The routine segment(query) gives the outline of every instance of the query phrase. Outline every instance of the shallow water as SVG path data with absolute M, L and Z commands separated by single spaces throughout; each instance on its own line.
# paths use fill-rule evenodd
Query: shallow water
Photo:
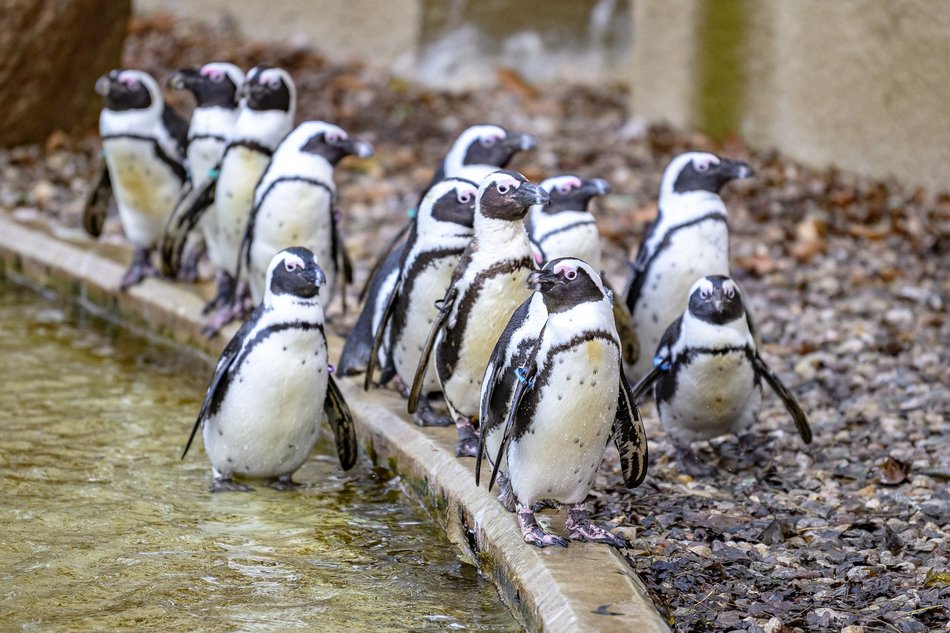
M 395 481 L 380 481 L 365 462 L 346 475 L 339 469 L 330 441 L 324 440 L 295 478 L 308 487 L 286 493 L 258 486 L 254 492 L 209 494 L 210 468 L 198 439 L 184 463 L 178 459 L 210 375 L 208 366 L 190 356 L 147 341 L 71 307 L 0 279 L 0 518 L 0 630 L 133 630 L 278 631 L 305 627 L 315 630 L 518 630 L 518 625 L 500 602 L 492 585 L 456 558 L 455 549 L 421 508 L 404 498 Z

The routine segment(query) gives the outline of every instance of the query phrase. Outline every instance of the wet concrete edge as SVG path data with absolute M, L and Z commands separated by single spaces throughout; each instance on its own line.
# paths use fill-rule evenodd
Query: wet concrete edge
M 669 629 L 646 594 L 642 581 L 615 550 L 602 545 L 572 542 L 568 549 L 537 549 L 523 543 L 514 513 L 508 513 L 486 489 L 474 486 L 474 461 L 454 458 L 455 429 L 419 429 L 406 416 L 404 400 L 390 390 L 363 391 L 356 381 L 344 379 L 339 383 L 354 413 L 362 446 L 374 464 L 397 472 L 408 487 L 432 511 L 461 551 L 495 582 L 503 599 L 529 630 L 666 633 Z M 94 243 L 87 241 L 68 242 L 0 215 L 0 273 L 46 287 L 138 328 L 199 350 L 215 358 L 237 326 L 210 342 L 200 334 L 202 298 L 187 287 L 151 279 L 123 294 L 117 288 L 126 265 L 98 253 Z M 332 358 L 337 358 L 343 341 L 328 333 Z M 558 529 L 563 529 L 563 516 L 544 516 Z

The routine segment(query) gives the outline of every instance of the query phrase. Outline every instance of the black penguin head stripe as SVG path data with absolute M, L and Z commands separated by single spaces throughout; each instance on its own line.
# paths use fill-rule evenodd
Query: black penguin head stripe
M 552 260 L 546 263 L 542 269 L 531 273 L 526 280 L 526 286 L 541 293 L 546 307 L 549 313 L 555 313 L 565 311 L 583 303 L 602 301 L 606 295 L 598 273 L 584 261 L 574 258 L 565 257 Z
M 718 194 L 724 185 L 733 179 L 750 177 L 755 173 L 748 164 L 740 161 L 721 158 L 713 154 L 703 153 L 696 153 L 694 158 L 685 164 L 677 176 L 673 186 L 673 191 L 679 193 L 694 191 L 706 191 Z
M 485 134 L 471 141 L 465 153 L 462 165 L 474 165 L 479 164 L 506 167 L 514 155 L 521 151 L 532 149 L 537 146 L 536 138 L 527 134 L 510 134 L 503 128 L 498 128 L 504 136 L 499 136 L 495 134 Z
M 706 277 L 697 281 L 691 289 L 688 307 L 689 314 L 700 320 L 717 325 L 722 325 L 744 317 L 745 312 L 740 293 L 738 287 L 734 281 L 728 277 L 720 275 Z
M 312 135 L 300 149 L 305 152 L 323 156 L 331 165 L 335 165 L 346 156 L 355 155 L 362 157 L 372 156 L 372 146 L 367 143 L 350 139 L 346 132 L 335 126 L 327 125 L 326 128 Z
M 425 213 L 440 222 L 448 222 L 471 228 L 473 227 L 477 189 L 476 184 L 462 178 L 449 178 L 441 181 L 432 187 L 423 199 L 420 208 L 420 218 Z
M 268 271 L 268 283 L 269 293 L 273 295 L 290 295 L 303 298 L 311 298 L 317 295 L 320 287 L 326 283 L 325 275 L 318 265 L 313 253 L 309 249 L 302 247 L 291 247 L 278 252 L 273 258 Z
M 538 204 L 548 204 L 548 194 L 538 186 L 530 182 L 519 173 L 507 170 L 499 170 L 486 177 L 479 187 L 478 212 L 485 217 L 509 221 L 517 221 L 523 219 L 529 207 Z
M 153 98 L 143 71 L 115 69 L 100 77 L 95 84 L 96 91 L 104 97 L 104 104 L 107 109 L 115 111 L 124 111 L 149 108 L 153 102 Z
M 168 87 L 178 90 L 189 90 L 195 97 L 197 107 L 219 107 L 229 109 L 238 108 L 240 87 L 228 73 L 214 65 L 207 65 L 200 68 L 186 68 L 178 70 L 168 78 L 167 82 Z
M 256 67 L 249 72 L 244 88 L 247 104 L 250 109 L 259 111 L 274 110 L 289 112 L 292 105 L 291 88 L 289 84 L 289 75 L 281 69 L 272 66 L 262 65 Z
M 609 193 L 610 189 L 609 183 L 601 179 L 582 179 L 572 174 L 549 179 L 542 183 L 542 187 L 549 192 L 550 199 L 548 205 L 542 208 L 545 213 L 554 214 L 563 211 L 586 211 L 591 198 Z

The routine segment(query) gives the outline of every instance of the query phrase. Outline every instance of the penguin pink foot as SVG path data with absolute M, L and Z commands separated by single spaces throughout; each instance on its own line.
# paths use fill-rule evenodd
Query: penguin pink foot
M 544 531 L 538 523 L 532 510 L 528 507 L 522 507 L 517 508 L 518 521 L 521 527 L 523 537 L 525 542 L 540 548 L 550 546 L 567 547 L 569 542 L 563 538 L 553 534 Z
M 469 418 L 460 415 L 456 420 L 456 426 L 458 433 L 458 440 L 456 448 L 456 457 L 476 457 L 479 440 L 479 435 L 472 422 Z
M 120 291 L 125 291 L 130 287 L 139 283 L 147 277 L 160 275 L 158 271 L 152 264 L 150 260 L 150 251 L 145 249 L 136 248 L 133 257 L 132 263 L 120 281 Z
M 420 398 L 418 407 L 416 411 L 413 415 L 413 419 L 418 426 L 425 427 L 434 427 L 432 426 L 442 427 L 451 426 L 453 423 L 451 416 L 442 414 L 434 410 L 428 398 L 424 396 Z
M 230 478 L 221 476 L 215 476 L 209 490 L 211 493 L 226 492 L 250 492 L 254 489 L 248 485 L 237 482 Z
M 269 488 L 280 491 L 290 491 L 304 486 L 304 484 L 297 483 L 293 481 L 290 475 L 281 476 L 274 479 L 266 484 Z
M 603 543 L 619 548 L 630 548 L 630 543 L 624 537 L 615 535 L 602 528 L 591 523 L 586 509 L 583 504 L 577 504 L 569 510 L 565 525 L 568 530 L 572 540 Z

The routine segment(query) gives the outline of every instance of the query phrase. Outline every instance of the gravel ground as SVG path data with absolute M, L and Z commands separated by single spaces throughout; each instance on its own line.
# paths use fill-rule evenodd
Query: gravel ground
M 716 147 L 705 138 L 662 128 L 643 130 L 628 122 L 621 87 L 534 86 L 510 71 L 498 70 L 498 89 L 454 95 L 428 91 L 369 66 L 331 64 L 304 50 L 246 43 L 229 28 L 159 18 L 133 21 L 123 63 L 163 76 L 179 66 L 226 58 L 245 67 L 264 61 L 288 67 L 296 79 L 301 100 L 298 119 L 329 119 L 377 147 L 375 159 L 344 162 L 337 172 L 346 235 L 361 284 L 380 244 L 395 232 L 450 141 L 467 124 L 494 122 L 539 136 L 541 148 L 511 165 L 533 180 L 564 171 L 609 179 L 615 192 L 597 202 L 608 276 L 619 285 L 647 222 L 653 217 L 661 170 L 672 156 L 687 149 L 708 148 L 749 162 L 759 172 L 754 179 L 730 185 L 724 195 L 731 216 L 733 273 L 745 290 L 762 337 L 764 357 L 799 397 L 816 431 L 814 443 L 805 449 L 777 398 L 767 395 L 752 449 L 740 449 L 734 437 L 698 444 L 701 457 L 719 470 L 716 475 L 695 480 L 679 471 L 672 447 L 649 404 L 644 407 L 651 444 L 651 472 L 644 485 L 632 492 L 622 488 L 614 455 L 609 456 L 592 499 L 596 517 L 637 535 L 627 558 L 644 579 L 658 606 L 678 631 L 949 631 L 950 437 L 950 393 L 947 388 L 950 284 L 950 196 L 832 170 L 814 171 L 774 153 L 749 151 L 736 138 Z M 52 218 L 60 235 L 73 236 L 99 144 L 94 134 L 79 140 L 55 134 L 43 145 L 0 152 L 0 205 L 23 218 Z M 344 333 L 354 317 L 336 317 L 335 328 Z M 108 239 L 119 239 L 117 222 L 110 222 Z

